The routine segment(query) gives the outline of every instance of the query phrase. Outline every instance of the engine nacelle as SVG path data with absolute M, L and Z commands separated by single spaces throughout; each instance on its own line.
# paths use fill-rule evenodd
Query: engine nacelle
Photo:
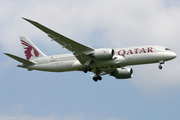
M 132 78 L 133 74 L 133 72 L 132 68 L 117 68 L 111 75 L 115 77 L 117 78 L 115 79 L 125 79 Z
M 114 51 L 114 49 L 103 48 L 101 49 L 96 49 L 93 55 L 93 57 L 95 57 L 97 59 L 104 60 L 108 60 L 113 59 Z

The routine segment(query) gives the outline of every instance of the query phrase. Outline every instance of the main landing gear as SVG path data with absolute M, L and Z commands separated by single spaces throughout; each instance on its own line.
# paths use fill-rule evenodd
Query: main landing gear
M 158 68 L 160 69 L 164 68 L 162 66 L 163 63 L 164 65 L 164 61 L 163 60 L 159 62 L 159 64 Z
M 87 71 L 92 71 L 92 68 L 88 67 L 84 68 L 81 70 L 85 73 L 89 72 Z
M 102 80 L 102 77 L 100 76 L 94 76 L 93 79 L 96 83 L 98 80 Z
M 93 69 L 88 66 L 85 67 L 87 68 L 83 68 L 82 70 L 85 74 L 86 73 L 89 71 L 89 72 L 92 71 L 92 70 Z M 95 75 L 93 78 L 93 79 L 96 83 L 99 79 L 99 81 L 103 79 L 102 78 L 100 75 Z

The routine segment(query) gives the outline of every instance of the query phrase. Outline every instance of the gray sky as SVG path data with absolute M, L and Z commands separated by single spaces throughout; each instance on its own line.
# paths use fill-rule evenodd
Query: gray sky
M 112 77 L 106 75 L 101 82 L 95 83 L 89 74 L 85 74 L 81 72 L 55 73 L 51 73 L 35 71 L 29 72 L 24 69 L 20 69 L 15 66 L 19 63 L 9 58 L 3 54 L 1 54 L 0 67 L 0 93 L 1 97 L 0 110 L 0 119 L 7 120 L 51 120 L 90 120 L 94 119 L 103 120 L 135 120 L 144 119 L 148 120 L 171 119 L 180 119 L 178 111 L 180 110 L 179 98 L 180 89 L 179 62 L 179 57 L 164 64 L 162 71 L 157 68 L 158 64 L 135 66 L 131 66 L 134 71 L 134 75 L 132 79 L 126 80 L 117 80 Z M 15 1 L 11 0 L 0 0 L 0 51 L 2 53 L 7 52 L 23 57 L 25 57 L 19 40 L 19 36 L 26 36 L 42 51 L 47 55 L 70 53 L 58 44 L 52 41 L 41 31 L 22 19 L 23 17 L 37 21 L 42 24 L 72 39 L 92 47 L 97 48 L 106 47 L 113 48 L 127 47 L 145 45 L 157 45 L 166 46 L 172 49 L 178 55 L 180 50 L 179 46 L 180 32 L 180 2 L 176 0 L 95 0 L 68 0 L 64 1 L 60 0 L 53 0 L 25 1 L 19 0 Z

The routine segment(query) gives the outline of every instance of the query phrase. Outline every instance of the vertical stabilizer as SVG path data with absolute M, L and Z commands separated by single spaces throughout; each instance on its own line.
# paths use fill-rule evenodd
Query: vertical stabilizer
M 26 37 L 22 37 L 21 35 L 20 40 L 21 41 L 24 51 L 25 55 L 27 60 L 31 60 L 36 59 L 36 58 L 45 56 L 31 41 Z

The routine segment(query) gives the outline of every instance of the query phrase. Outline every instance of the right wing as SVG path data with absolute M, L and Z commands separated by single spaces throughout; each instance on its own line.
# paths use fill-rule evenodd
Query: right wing
M 87 61 L 94 59 L 88 56 L 88 55 L 93 53 L 94 51 L 94 49 L 90 47 L 84 45 L 68 38 L 48 28 L 42 25 L 37 22 L 24 18 L 23 19 L 29 22 L 47 34 L 50 38 L 58 43 L 70 51 L 73 52 L 73 53 L 78 60 L 79 60 L 81 64 L 83 64 L 87 63 Z

